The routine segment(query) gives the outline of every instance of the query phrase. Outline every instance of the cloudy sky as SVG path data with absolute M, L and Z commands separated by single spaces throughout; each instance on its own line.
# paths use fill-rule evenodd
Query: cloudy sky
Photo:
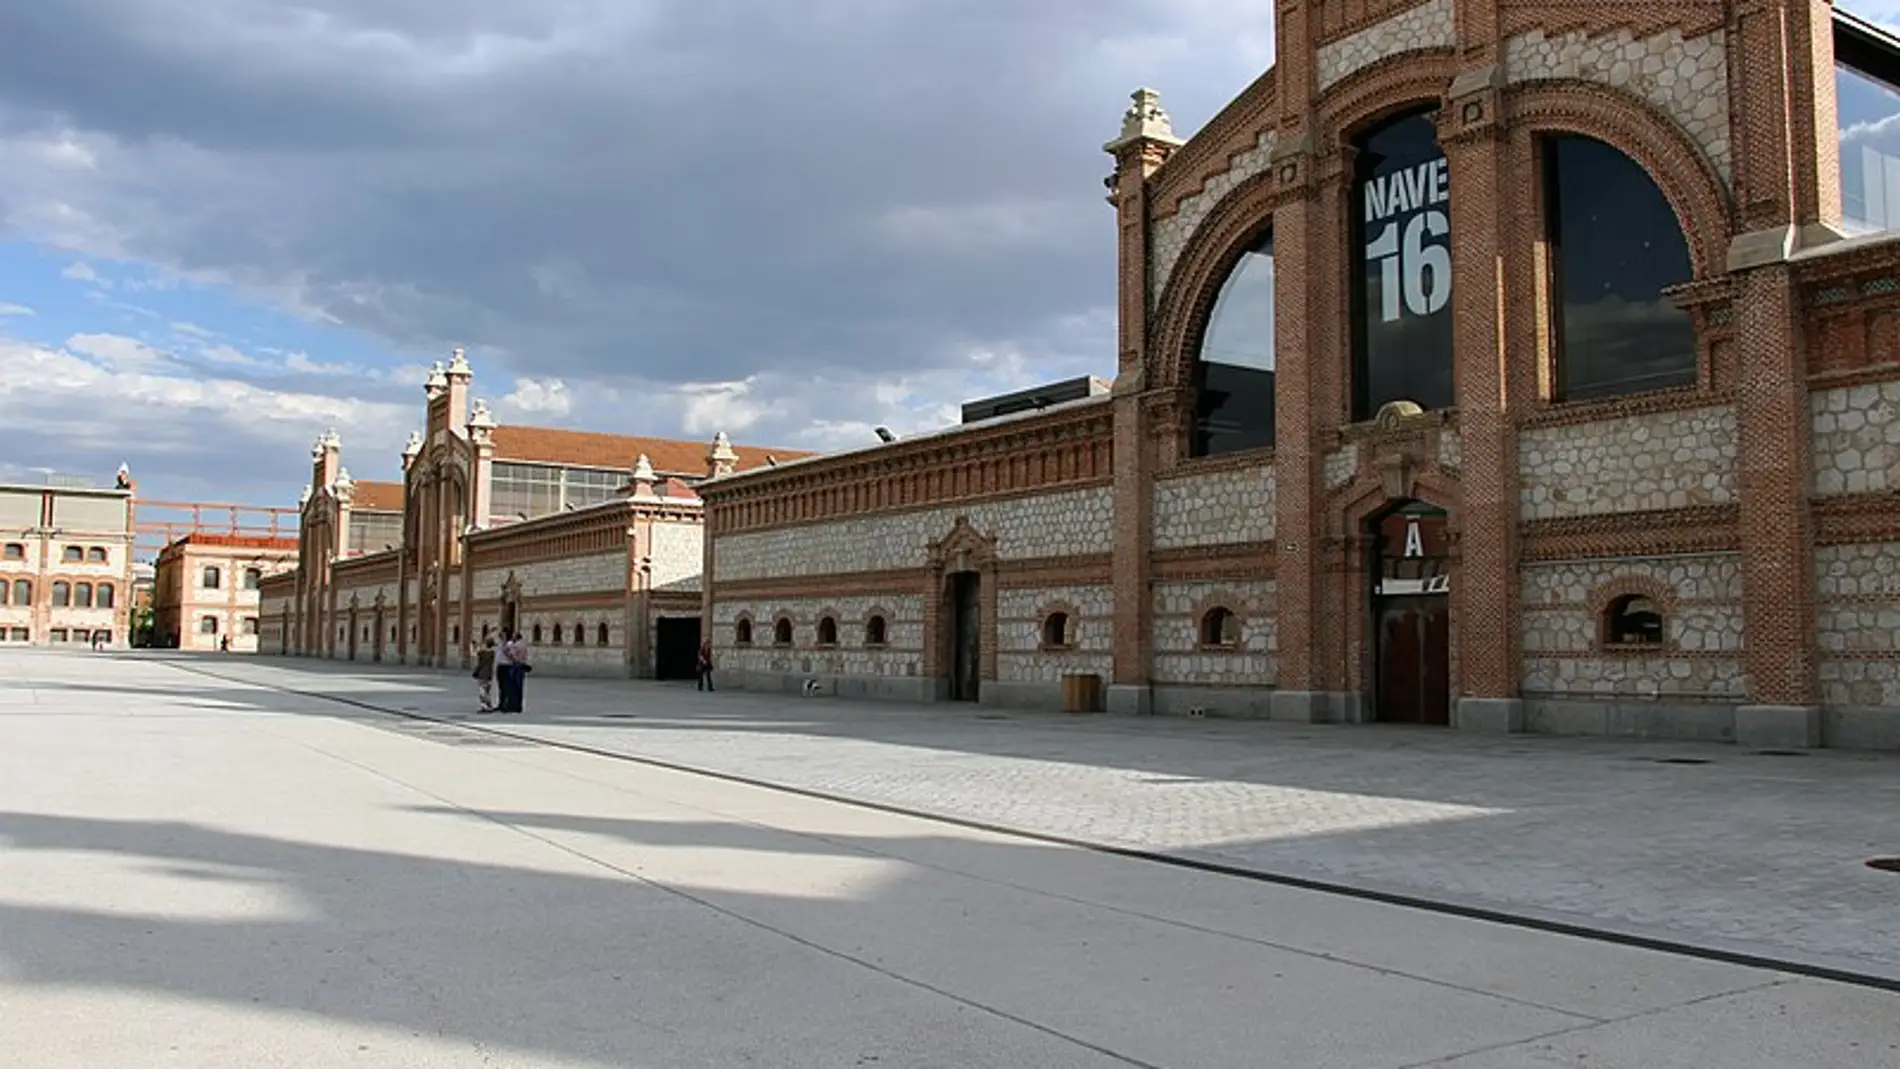
M 722 428 L 746 443 L 823 448 L 864 443 L 879 422 L 905 431 L 946 422 L 963 399 L 1113 367 L 1113 223 L 1101 183 L 1111 164 L 1101 151 L 1135 86 L 1157 86 L 1182 133 L 1192 132 L 1271 62 L 1270 0 L 126 0 L 0 2 L 0 478 L 37 480 L 46 469 L 104 479 L 127 460 L 147 496 L 294 504 L 316 434 L 336 425 L 358 478 L 392 478 L 400 443 L 419 422 L 426 365 L 465 344 L 477 369 L 477 388 L 508 421 L 704 439 Z

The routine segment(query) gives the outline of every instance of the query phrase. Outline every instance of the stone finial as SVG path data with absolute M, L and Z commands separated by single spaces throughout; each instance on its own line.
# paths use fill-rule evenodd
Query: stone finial
M 333 427 L 328 429 L 316 439 L 312 447 L 312 457 L 319 459 L 329 450 L 340 450 L 341 444 L 337 431 Z
M 497 425 L 485 399 L 476 399 L 473 405 L 466 429 L 472 442 L 483 445 L 492 444 L 493 432 Z
M 345 467 L 340 468 L 331 488 L 334 495 L 339 501 L 347 504 L 352 499 L 355 482 Z
M 300 508 L 307 504 L 313 495 L 313 490 L 311 485 L 305 484 L 302 488 L 299 499 L 299 506 Z
M 465 349 L 461 347 L 457 347 L 452 350 L 452 358 L 446 370 L 446 376 L 450 378 L 458 378 L 466 380 L 472 376 L 472 368 L 467 360 Z
M 413 459 L 422 452 L 424 445 L 424 439 L 421 432 L 412 430 L 407 439 L 401 455 L 406 459 Z
M 1143 87 L 1131 94 L 1132 103 L 1124 113 L 1120 136 L 1103 147 L 1108 151 L 1116 152 L 1123 147 L 1137 141 L 1153 141 L 1177 146 L 1184 143 L 1172 130 L 1171 119 L 1161 104 L 1159 92 Z
M 445 366 L 441 361 L 435 361 L 430 374 L 425 382 L 425 393 L 432 398 L 444 392 L 448 385 L 448 381 Z
M 132 483 L 129 463 L 122 462 L 117 470 L 115 481 L 118 489 L 131 489 Z
M 739 457 L 725 432 L 721 431 L 715 434 L 707 454 L 708 468 L 709 474 L 715 477 L 732 474 L 736 469 Z
M 647 455 L 643 453 L 638 456 L 631 478 L 635 497 L 654 497 L 654 486 L 657 481 L 657 476 Z

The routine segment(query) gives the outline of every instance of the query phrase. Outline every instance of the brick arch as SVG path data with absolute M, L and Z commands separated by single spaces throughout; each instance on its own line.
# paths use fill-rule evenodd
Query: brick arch
M 1346 147 L 1355 135 L 1401 112 L 1427 105 L 1439 105 L 1460 68 L 1453 49 L 1428 49 L 1387 56 L 1354 72 L 1327 90 L 1319 99 L 1317 112 L 1321 151 L 1328 152 Z
M 1195 601 L 1192 610 L 1192 625 L 1194 629 L 1196 650 L 1206 649 L 1204 628 L 1208 613 L 1217 608 L 1226 611 L 1236 622 L 1240 632 L 1238 641 L 1232 649 L 1237 651 L 1245 649 L 1251 621 L 1247 601 L 1226 588 L 1216 588 L 1213 592 Z
M 1604 631 L 1607 613 L 1613 603 L 1625 597 L 1635 596 L 1646 597 L 1656 604 L 1665 621 L 1662 649 L 1674 649 L 1674 642 L 1667 625 L 1679 616 L 1681 600 L 1673 587 L 1651 576 L 1628 575 L 1609 579 L 1593 588 L 1586 600 L 1592 626 L 1592 647 L 1600 650 L 1606 645 Z
M 821 628 L 824 620 L 829 619 L 833 626 L 833 640 L 829 645 L 842 645 L 842 616 L 835 606 L 825 605 L 815 614 L 812 623 L 814 645 L 827 645 L 822 642 Z
M 1725 183 L 1708 157 L 1673 120 L 1648 103 L 1622 91 L 1593 82 L 1566 79 L 1525 82 L 1506 91 L 1506 113 L 1514 136 L 1534 136 L 1541 133 L 1567 133 L 1590 137 L 1619 150 L 1646 172 L 1673 209 L 1690 255 L 1696 279 L 1724 272 L 1733 207 Z
M 1051 645 L 1047 641 L 1047 626 L 1051 617 L 1059 613 L 1064 614 L 1068 627 L 1064 638 L 1079 637 L 1079 628 L 1082 616 L 1074 604 L 1062 599 L 1053 599 L 1040 604 L 1036 610 L 1037 644 L 1039 648 L 1047 648 Z M 1061 644 L 1066 647 L 1075 645 L 1074 640 Z
M 750 611 L 742 611 L 733 618 L 731 623 L 735 644 L 736 644 L 743 625 L 748 645 L 760 645 L 756 622 L 753 615 Z

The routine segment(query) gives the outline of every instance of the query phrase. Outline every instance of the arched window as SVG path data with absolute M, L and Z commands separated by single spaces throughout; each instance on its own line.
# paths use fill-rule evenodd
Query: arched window
M 1194 376 L 1196 407 L 1191 453 L 1200 457 L 1274 445 L 1275 422 L 1275 325 L 1273 237 L 1270 230 L 1244 252 L 1223 283 L 1204 330 Z
M 104 563 L 108 561 L 108 551 L 103 547 L 90 547 L 87 552 L 87 558 L 89 562 L 98 563 Z
M 1659 606 L 1650 597 L 1643 595 L 1624 595 L 1613 600 L 1605 609 L 1603 620 L 1603 641 L 1606 645 L 1650 647 L 1660 647 L 1664 640 L 1664 619 Z
M 880 615 L 872 615 L 867 619 L 865 627 L 865 645 L 870 646 L 882 646 L 887 644 L 887 626 L 885 618 Z
M 68 607 L 71 602 L 71 585 L 64 581 L 56 581 L 52 588 L 52 606 L 57 607 Z
M 215 566 L 207 566 L 202 569 L 201 584 L 203 589 L 218 589 L 221 585 L 221 570 Z
M 817 643 L 821 646 L 836 646 L 838 642 L 838 629 L 836 620 L 830 616 L 822 617 L 817 626 Z
M 793 642 L 793 626 L 791 620 L 785 617 L 779 617 L 774 624 L 774 644 L 778 646 L 790 646 Z
M 13 604 L 18 605 L 28 605 L 32 603 L 33 597 L 33 586 L 30 580 L 20 579 L 13 582 Z
M 597 625 L 597 633 L 596 644 L 602 646 L 610 645 L 610 629 L 608 623 L 602 622 Z
M 25 545 L 22 543 L 6 543 L 4 547 L 4 559 L 9 560 L 25 560 Z
M 572 633 L 573 637 L 573 643 L 578 646 L 584 646 L 586 643 L 586 631 L 584 621 L 576 621 L 573 627 Z
M 1384 123 L 1355 138 L 1352 226 L 1351 324 L 1353 343 L 1353 419 L 1367 420 L 1392 401 L 1411 401 L 1430 411 L 1455 405 L 1451 295 L 1449 162 L 1437 141 L 1433 113 L 1423 109 Z
M 74 563 L 83 562 L 83 548 L 78 546 L 67 546 L 63 548 L 62 557 L 62 561 L 69 563 Z
M 1074 627 L 1073 618 L 1067 613 L 1060 610 L 1047 614 L 1040 629 L 1043 648 L 1067 648 L 1074 644 Z
M 80 608 L 91 608 L 93 604 L 93 586 L 87 582 L 80 582 L 74 585 L 73 596 L 74 606 Z
M 552 631 L 551 644 L 558 645 L 562 643 L 563 635 L 563 626 L 557 622 L 552 625 Z
M 198 631 L 202 634 L 213 635 L 218 634 L 219 626 L 218 619 L 214 616 L 207 615 L 200 618 Z M 339 633 L 339 639 L 343 635 Z
M 243 585 L 246 590 L 258 590 L 262 577 L 261 570 L 254 568 L 248 568 L 243 575 Z
M 541 624 L 537 623 L 532 626 L 532 642 L 538 644 L 543 641 L 543 630 Z
M 1215 606 L 1206 610 L 1201 619 L 1199 633 L 1199 644 L 1204 647 L 1219 648 L 1233 648 L 1239 646 L 1241 639 L 1241 622 L 1238 616 L 1224 606 Z
M 750 646 L 753 642 L 753 622 L 748 618 L 740 617 L 735 624 L 735 644 L 741 646 Z
M 115 587 L 109 583 L 99 583 L 96 588 L 96 598 L 95 603 L 98 608 L 109 609 L 115 607 Z
M 1620 150 L 1587 136 L 1563 135 L 1543 139 L 1544 227 L 1549 250 L 1550 308 L 1556 362 L 1554 400 L 1591 400 L 1694 385 L 1698 360 L 1692 319 L 1665 296 L 1664 290 L 1692 279 L 1692 268 L 1686 241 L 1671 206 L 1645 170 Z

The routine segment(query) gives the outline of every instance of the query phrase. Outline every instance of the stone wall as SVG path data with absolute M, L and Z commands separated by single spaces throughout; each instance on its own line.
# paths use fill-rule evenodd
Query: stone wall
M 1270 579 L 1167 582 L 1153 583 L 1151 624 L 1152 648 L 1151 677 L 1156 685 L 1267 688 L 1274 684 L 1275 617 L 1276 583 Z M 1201 645 L 1202 615 L 1218 604 L 1241 617 L 1241 642 L 1234 648 L 1208 648 Z
M 1174 212 L 1152 223 L 1149 244 L 1148 299 L 1151 308 L 1158 306 L 1166 286 L 1180 257 L 1210 212 L 1225 196 L 1242 183 L 1267 169 L 1277 140 L 1274 132 L 1270 130 L 1258 134 L 1254 146 L 1234 156 L 1226 170 L 1209 178 L 1199 191 L 1181 199 Z
M 1900 749 L 1900 543 L 1885 542 L 1817 547 L 1815 554 L 1821 698 L 1828 710 L 1827 736 L 1831 745 Z
M 1415 50 L 1450 47 L 1455 42 L 1452 0 L 1428 0 L 1428 2 L 1404 11 L 1319 49 L 1317 59 L 1318 89 L 1322 92 L 1364 67 L 1388 57 Z
M 1810 396 L 1813 441 L 1814 495 L 1822 497 L 1864 493 L 1886 493 L 1900 490 L 1900 382 L 1889 382 L 1815 391 Z
M 651 562 L 651 581 L 654 589 L 669 592 L 698 592 L 701 588 L 701 574 L 703 570 L 703 542 L 704 526 L 699 524 L 657 522 L 653 525 L 650 552 Z
M 763 600 L 721 600 L 713 607 L 712 638 L 718 670 L 726 680 L 743 686 L 747 675 L 757 676 L 752 683 L 778 685 L 771 677 L 816 675 L 916 680 L 922 679 L 924 640 L 924 598 L 917 594 L 884 594 L 829 598 L 791 597 Z M 886 644 L 880 648 L 865 646 L 865 624 L 874 612 L 886 617 Z M 825 614 L 832 614 L 838 623 L 838 644 L 834 647 L 817 647 L 817 621 Z M 793 621 L 793 644 L 787 648 L 773 645 L 773 623 L 782 614 Z M 753 622 L 753 641 L 748 647 L 735 644 L 735 626 L 742 615 Z
M 1274 534 L 1275 476 L 1271 463 L 1242 468 L 1158 479 L 1152 487 L 1152 549 L 1161 550 L 1196 546 L 1270 541 Z
M 1741 662 L 1743 631 L 1740 555 L 1728 554 L 1603 560 L 1526 565 L 1521 571 L 1521 649 L 1523 694 L 1530 702 L 1531 729 L 1564 733 L 1673 735 L 1679 737 L 1727 738 L 1732 734 L 1732 707 L 1747 699 Z M 1665 611 L 1665 642 L 1657 649 L 1610 646 L 1603 643 L 1603 614 L 1610 601 L 1624 594 L 1654 595 Z M 1622 723 L 1598 722 L 1609 715 Z M 1580 700 L 1591 704 L 1583 706 L 1563 704 Z
M 1737 500 L 1737 425 L 1733 407 L 1724 405 L 1695 410 L 1639 415 L 1589 424 L 1531 429 L 1519 436 L 1520 514 L 1527 521 L 1728 504 Z
M 626 592 L 628 559 L 624 549 L 584 556 L 537 561 L 528 564 L 500 565 L 478 569 L 474 574 L 474 594 L 478 600 L 499 599 L 503 586 L 511 571 L 520 583 L 523 610 L 527 611 L 535 599 L 580 595 L 605 594 L 621 595 Z
M 715 580 L 721 583 L 800 577 L 821 577 L 859 571 L 892 571 L 926 566 L 929 544 L 948 535 L 958 515 L 966 515 L 979 532 L 997 537 L 997 552 L 1002 559 L 1027 559 L 1111 552 L 1113 505 L 1110 487 L 1100 486 L 1046 494 L 907 512 L 872 515 L 843 520 L 719 535 L 714 554 Z
M 1005 589 L 998 591 L 996 629 L 998 682 L 1006 684 L 1051 684 L 1048 694 L 1023 693 L 1019 696 L 1026 704 L 1059 703 L 1059 691 L 1054 689 L 1064 674 L 1097 674 L 1106 685 L 1113 675 L 1113 635 L 1115 624 L 1112 588 L 1104 585 Z M 1072 648 L 1045 648 L 1043 626 L 1050 613 L 1057 611 L 1069 613 L 1073 628 Z

